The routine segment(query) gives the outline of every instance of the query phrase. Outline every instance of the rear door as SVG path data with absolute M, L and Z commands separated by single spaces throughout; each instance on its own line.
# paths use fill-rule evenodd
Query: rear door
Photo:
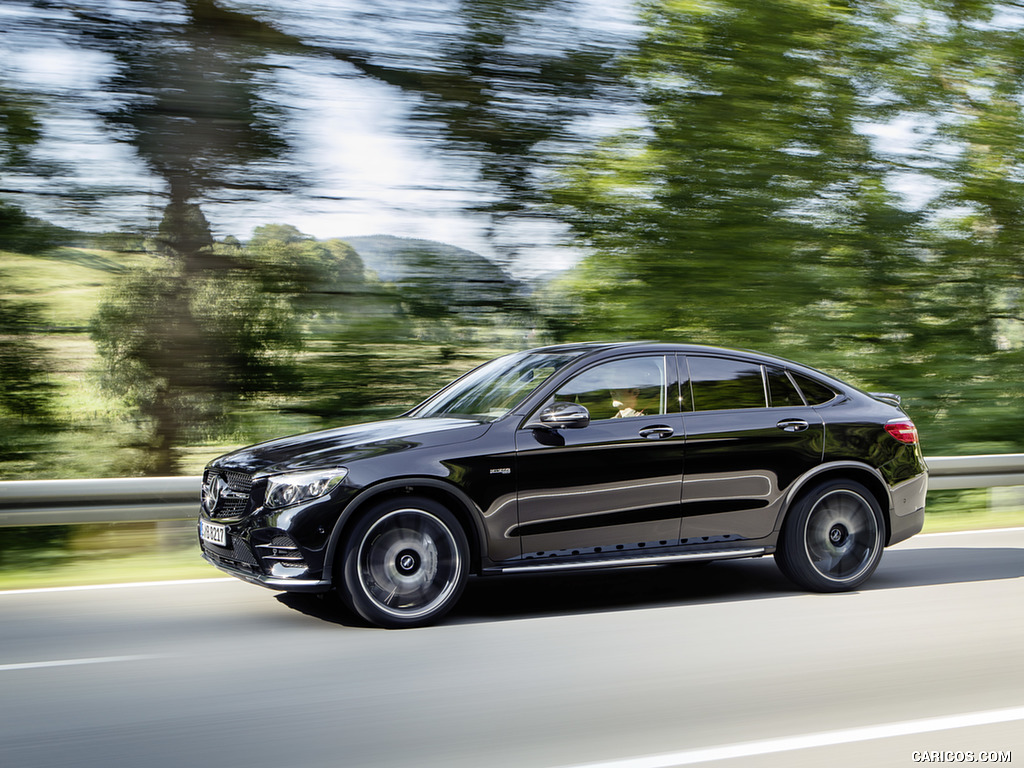
M 686 433 L 686 455 L 681 504 L 681 537 L 690 541 L 757 539 L 771 534 L 778 517 L 782 495 L 798 477 L 821 462 L 824 442 L 824 422 L 814 408 L 807 405 L 788 372 L 782 367 L 739 358 L 695 355 L 680 357 L 681 389 L 684 406 L 683 422 Z

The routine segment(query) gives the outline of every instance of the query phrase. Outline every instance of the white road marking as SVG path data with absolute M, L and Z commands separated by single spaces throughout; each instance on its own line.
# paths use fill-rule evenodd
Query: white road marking
M 120 583 L 56 587 L 31 588 L 8 590 L 0 590 L 0 596 L 7 595 L 85 591 L 111 589 L 170 586 L 196 584 L 238 581 L 231 577 L 214 577 L 197 579 L 161 581 Z
M 21 670 L 71 666 L 149 660 L 164 657 L 153 655 L 132 655 L 125 656 L 99 657 L 18 663 L 0 665 L 0 672 Z
M 1006 533 L 1019 532 L 1024 531 L 1024 527 L 1006 527 L 1008 528 L 986 529 L 979 529 L 964 531 L 954 531 L 938 532 L 918 534 L 907 541 L 912 541 L 919 538 L 940 537 L 977 534 Z
M 1012 708 L 960 714 L 893 723 L 777 738 L 688 750 L 658 755 L 635 757 L 575 765 L 571 768 L 670 768 L 701 763 L 774 754 L 805 749 L 823 747 L 941 731 L 1024 720 L 1024 706 Z

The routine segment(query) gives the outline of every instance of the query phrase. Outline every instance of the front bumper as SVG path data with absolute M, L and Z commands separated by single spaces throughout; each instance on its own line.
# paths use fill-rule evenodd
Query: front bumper
M 226 562 L 220 558 L 207 552 L 205 546 L 202 553 L 205 560 L 222 571 L 241 580 L 270 589 L 280 591 L 318 593 L 329 591 L 333 587 L 329 581 L 296 577 L 280 577 L 242 569 Z
M 270 520 L 262 518 L 228 521 L 208 518 L 201 514 L 199 521 L 200 531 L 204 523 L 220 526 L 226 530 L 224 545 L 197 536 L 203 558 L 220 570 L 239 579 L 275 590 L 303 592 L 323 592 L 332 589 L 331 581 L 325 578 L 319 551 L 312 551 L 299 545 L 287 530 L 269 525 Z

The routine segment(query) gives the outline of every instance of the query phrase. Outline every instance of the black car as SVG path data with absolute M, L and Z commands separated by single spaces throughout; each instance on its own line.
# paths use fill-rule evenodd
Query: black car
M 205 558 L 231 575 L 276 590 L 320 592 L 336 589 L 350 606 L 372 624 L 388 627 L 420 626 L 439 619 L 458 600 L 469 575 L 528 573 L 773 555 L 783 573 L 802 588 L 826 592 L 855 589 L 872 575 L 886 547 L 921 531 L 928 480 L 916 429 L 893 395 L 864 392 L 812 368 L 772 356 L 704 346 L 648 343 L 590 343 L 547 347 L 503 356 L 471 371 L 397 419 L 283 438 L 242 449 L 214 460 L 205 468 L 199 535 Z

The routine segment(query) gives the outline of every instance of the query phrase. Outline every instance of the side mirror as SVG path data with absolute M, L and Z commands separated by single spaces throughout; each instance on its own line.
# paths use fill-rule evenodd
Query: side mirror
M 582 428 L 590 424 L 590 414 L 585 407 L 574 403 L 564 402 L 556 402 L 542 409 L 537 419 L 527 425 L 527 428 L 538 429 Z

